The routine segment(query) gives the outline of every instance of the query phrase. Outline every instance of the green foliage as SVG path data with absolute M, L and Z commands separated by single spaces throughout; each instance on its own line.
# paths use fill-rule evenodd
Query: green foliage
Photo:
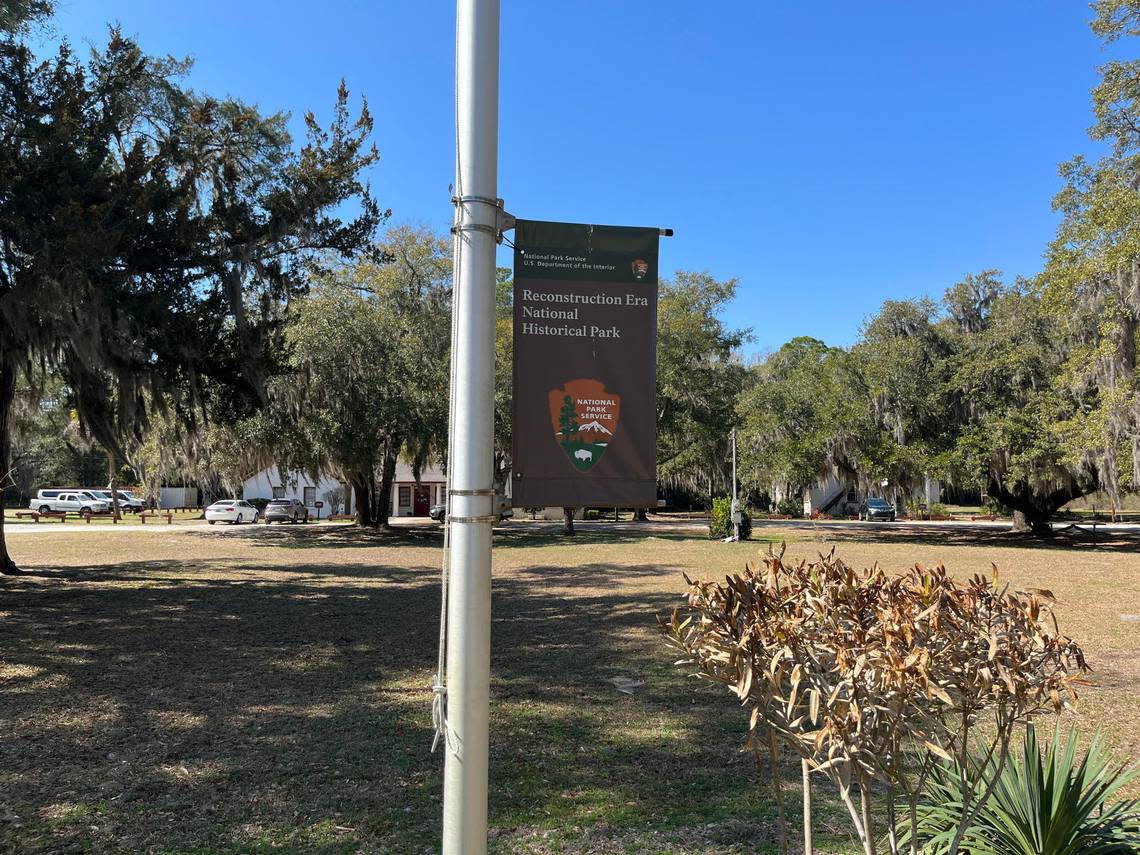
M 7 483 L 13 487 L 20 504 L 25 504 L 38 488 L 57 486 L 91 486 L 107 483 L 107 453 L 83 436 L 76 413 L 68 405 L 66 390 L 58 377 L 33 375 L 32 380 L 22 374 L 18 379 L 11 428 L 12 436 Z
M 1094 163 L 1079 156 L 1061 166 L 1064 188 L 1055 196 L 1054 207 L 1064 218 L 1048 251 L 1046 268 L 1041 278 L 1046 301 L 1058 323 L 1072 341 L 1056 385 L 1074 399 L 1077 406 L 1057 417 L 1056 442 L 1069 461 L 1081 459 L 1097 467 L 1099 479 L 1114 501 L 1140 484 L 1140 387 L 1137 382 L 1140 331 L 1140 169 L 1140 61 L 1114 57 L 1101 67 L 1102 80 L 1092 91 L 1095 119 L 1090 135 L 1111 145 L 1111 152 Z M 1140 36 L 1140 4 L 1133 0 L 1097 0 L 1092 30 L 1108 44 Z
M 495 380 L 494 473 L 497 488 L 502 489 L 509 474 L 512 454 L 513 352 L 513 271 L 509 268 L 496 268 Z
M 51 15 L 54 10 L 54 0 L 0 0 L 0 33 L 18 33 L 36 25 Z
M 831 348 L 814 339 L 797 337 L 752 370 L 751 384 L 738 399 L 744 482 L 752 488 L 794 494 L 837 473 L 865 487 L 885 480 L 911 494 L 929 475 L 970 487 L 981 487 L 1019 514 L 1019 524 L 1041 530 L 1060 506 L 1100 485 L 1103 473 L 1089 459 L 1099 440 L 1087 431 L 1079 437 L 1075 426 L 1087 411 L 1078 395 L 1057 382 L 1072 346 L 1070 334 L 1038 293 L 1022 281 L 1006 286 L 994 271 L 983 271 L 949 287 L 940 305 L 928 300 L 889 301 L 864 324 L 861 340 L 850 350 Z M 907 500 L 914 513 L 921 510 L 913 497 Z
M 678 271 L 672 280 L 662 280 L 659 292 L 657 358 L 657 461 L 659 482 L 667 486 L 690 488 L 707 496 L 710 489 L 723 490 L 730 486 L 730 432 L 736 421 L 733 408 L 747 376 L 737 351 L 750 335 L 748 330 L 727 328 L 720 316 L 736 294 L 736 279 L 718 281 L 706 272 Z
M 749 384 L 738 400 L 737 413 L 741 426 L 738 437 L 741 480 L 752 489 L 782 488 L 780 492 L 791 493 L 826 476 L 835 460 L 844 455 L 851 437 L 866 434 L 869 425 L 864 384 L 847 352 L 806 336 L 792 340 L 750 372 Z
M 963 781 L 968 793 L 993 789 L 965 834 L 962 845 L 976 855 L 1123 855 L 1140 851 L 1140 802 L 1120 798 L 1120 791 L 1136 774 L 1106 751 L 1100 734 L 1094 737 L 1088 749 L 1077 759 L 1078 741 L 1075 729 L 1063 737 L 1058 723 L 1052 741 L 1040 749 L 1032 723 L 1025 730 L 1020 756 L 1012 758 L 996 777 L 982 773 L 983 761 L 971 754 L 965 767 L 958 761 L 940 762 L 932 768 L 918 812 L 922 852 L 937 855 L 947 852 L 963 813 Z M 909 827 L 902 828 L 902 839 L 910 840 Z
M 379 157 L 368 141 L 373 126 L 365 104 L 354 119 L 343 83 L 337 93 L 332 123 L 324 129 L 307 113 L 305 143 L 296 150 L 282 114 L 268 115 L 233 98 L 218 99 L 190 90 L 181 83 L 190 62 L 146 55 L 135 42 L 112 28 L 107 45 L 81 61 L 65 43 L 42 62 L 22 38 L 54 5 L 44 0 L 13 0 L 0 7 L 0 102 L 0 358 L 0 472 L 6 472 L 15 373 L 45 368 L 60 377 L 83 432 L 109 451 L 117 464 L 130 457 L 156 413 L 189 434 L 205 423 L 234 423 L 264 405 L 266 380 L 279 361 L 285 306 L 305 289 L 313 268 L 324 255 L 347 256 L 366 246 L 384 217 L 359 175 Z M 14 570 L 0 538 L 0 571 Z
M 802 517 L 803 513 L 803 500 L 792 497 L 785 497 L 776 503 L 776 510 L 777 514 L 794 518 Z
M 735 533 L 731 518 L 731 498 L 727 497 L 714 498 L 709 516 L 709 538 L 714 539 L 724 539 Z M 746 540 L 750 538 L 752 524 L 751 517 L 747 510 L 741 507 L 741 520 L 739 528 L 739 535 L 741 540 Z
M 365 258 L 336 268 L 315 283 L 310 294 L 294 303 L 286 337 L 289 371 L 271 387 L 278 438 L 277 448 L 286 468 L 317 473 L 327 469 L 343 474 L 353 485 L 363 522 L 387 522 L 387 496 L 398 455 L 406 455 L 417 469 L 433 456 L 443 457 L 446 433 L 451 284 L 450 246 L 425 229 L 398 227 L 389 231 L 377 248 L 390 261 L 381 263 Z

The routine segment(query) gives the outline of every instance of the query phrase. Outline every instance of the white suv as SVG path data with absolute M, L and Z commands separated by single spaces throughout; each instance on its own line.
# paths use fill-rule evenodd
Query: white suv
M 60 491 L 50 498 L 42 494 L 46 492 L 56 493 L 54 491 L 41 491 L 40 496 L 32 500 L 29 506 L 31 510 L 42 512 L 67 512 L 83 514 L 107 513 L 109 506 L 107 502 L 92 498 L 91 494 L 85 491 Z

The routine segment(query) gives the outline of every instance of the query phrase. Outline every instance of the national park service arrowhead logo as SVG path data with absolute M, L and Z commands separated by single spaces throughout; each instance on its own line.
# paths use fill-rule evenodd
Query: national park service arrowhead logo
M 570 462 L 581 472 L 588 471 L 601 459 L 617 430 L 620 412 L 620 396 L 606 391 L 603 383 L 595 379 L 577 379 L 568 382 L 561 388 L 551 390 L 548 395 L 551 420 L 555 437 L 565 452 Z

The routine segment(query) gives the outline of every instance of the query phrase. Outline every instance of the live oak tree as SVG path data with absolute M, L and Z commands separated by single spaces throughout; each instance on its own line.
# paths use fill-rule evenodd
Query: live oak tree
M 12 433 L 9 460 L 8 496 L 14 493 L 21 503 L 27 503 L 40 486 L 54 484 L 75 484 L 96 483 L 106 476 L 106 454 L 82 434 L 75 411 L 70 406 L 61 380 L 57 376 L 36 377 L 31 381 L 21 374 L 17 379 L 17 389 L 11 417 Z
M 1047 533 L 1051 517 L 1066 503 L 1102 485 L 1095 438 L 1071 435 L 1085 411 L 1082 396 L 1064 382 L 1063 368 L 1075 351 L 1073 323 L 1060 318 L 1029 283 L 1004 284 L 996 271 L 982 271 L 950 287 L 940 305 L 930 300 L 889 301 L 864 324 L 861 339 L 849 350 L 831 348 L 812 338 L 795 338 L 753 370 L 752 384 L 740 397 L 743 474 L 753 487 L 793 493 L 837 472 L 866 488 L 883 480 L 911 491 L 927 474 L 968 488 L 981 488 L 1014 513 L 1014 530 Z
M 855 369 L 850 353 L 809 337 L 797 337 L 750 370 L 749 383 L 738 400 L 737 415 L 739 420 L 738 449 L 740 478 L 746 487 L 769 494 L 776 499 L 793 496 L 835 470 L 857 471 L 870 421 L 866 405 L 868 398 L 864 381 Z
M 348 114 L 348 92 L 342 85 L 330 127 L 323 130 L 312 115 L 306 116 L 307 141 L 296 151 L 280 116 L 265 117 L 237 100 L 203 97 L 179 85 L 188 62 L 149 57 L 114 29 L 105 48 L 81 62 L 65 44 L 49 60 L 38 60 L 24 41 L 19 15 L 0 41 L 0 472 L 7 473 L 12 405 L 19 372 L 30 378 L 50 372 L 60 377 L 83 430 L 111 453 L 112 471 L 157 409 L 169 408 L 177 423 L 193 427 L 208 419 L 246 415 L 264 399 L 263 385 L 279 350 L 284 306 L 303 290 L 317 255 L 351 254 L 367 244 L 382 215 L 358 176 L 378 156 L 367 142 L 372 123 L 365 107 L 355 120 Z M 21 7 L 41 11 L 47 5 L 30 2 L 4 5 L 5 22 Z M 0 520 L 0 571 L 17 572 L 4 547 Z M 358 215 L 345 221 L 336 212 L 355 199 Z
M 659 482 L 708 496 L 729 486 L 730 433 L 735 423 L 735 401 L 745 382 L 746 372 L 738 351 L 751 334 L 747 329 L 731 329 L 718 317 L 736 295 L 736 279 L 719 281 L 706 272 L 678 271 L 672 279 L 661 280 L 658 305 L 657 377 L 657 474 Z
M 851 353 L 867 394 L 873 428 L 864 433 L 861 443 L 865 469 L 876 482 L 887 481 L 887 489 L 893 494 L 899 489 L 908 493 L 923 483 L 924 477 L 940 467 L 938 457 L 953 439 L 953 419 L 947 415 L 944 388 L 949 348 L 940 320 L 940 306 L 928 299 L 902 301 L 888 300 L 863 326 L 860 339 Z
M 1060 379 L 1069 393 L 1078 399 L 1080 405 L 1061 422 L 1063 442 L 1068 458 L 1095 461 L 1104 487 L 1117 502 L 1123 492 L 1140 488 L 1140 384 L 1137 377 L 1140 321 L 1140 141 L 1140 59 L 1112 59 L 1100 69 L 1102 80 L 1092 91 L 1095 120 L 1090 136 L 1111 146 L 1108 154 L 1093 163 L 1080 156 L 1061 166 L 1065 185 L 1053 202 L 1064 218 L 1048 254 L 1048 262 L 1042 278 L 1051 309 L 1075 340 Z M 1133 45 L 1140 32 L 1140 4 L 1134 0 L 1104 0 L 1094 3 L 1093 31 L 1108 44 L 1122 41 Z
M 1063 425 L 1078 412 L 1078 401 L 1057 381 L 1067 356 L 1068 342 L 1064 326 L 1026 283 L 994 287 L 989 304 L 969 327 L 956 330 L 948 389 L 958 398 L 957 433 L 951 464 L 961 480 L 984 486 L 989 495 L 1014 512 L 1014 530 L 1048 533 L 1050 519 L 1064 504 L 1099 487 L 1099 470 L 1090 456 L 1070 454 Z
M 443 458 L 447 432 L 447 400 L 451 291 L 450 244 L 425 230 L 402 226 L 390 230 L 376 247 L 380 262 L 363 258 L 337 268 L 317 281 L 309 295 L 295 303 L 286 334 L 288 348 L 287 371 L 270 386 L 275 412 L 288 424 L 280 450 L 285 465 L 312 471 L 336 471 L 352 485 L 359 524 L 388 526 L 396 463 L 401 454 L 410 459 L 415 475 L 430 460 Z

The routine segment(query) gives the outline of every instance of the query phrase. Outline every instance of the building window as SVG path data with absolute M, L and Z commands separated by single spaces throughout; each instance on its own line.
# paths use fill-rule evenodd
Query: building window
M 398 503 L 400 507 L 411 507 L 411 486 L 400 486 L 398 489 Z
M 274 486 L 272 489 L 272 499 L 280 499 L 285 497 L 285 490 L 284 486 Z
M 308 507 L 313 507 L 316 500 L 316 490 L 315 486 L 305 486 L 303 493 L 303 498 L 304 504 Z

